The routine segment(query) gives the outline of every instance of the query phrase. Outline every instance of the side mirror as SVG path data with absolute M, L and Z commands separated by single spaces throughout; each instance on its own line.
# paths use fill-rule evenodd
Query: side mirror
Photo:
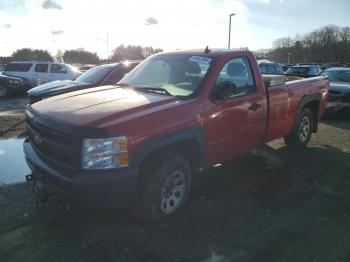
M 238 90 L 237 86 L 232 82 L 228 81 L 221 81 L 216 87 L 214 93 L 214 99 L 217 100 L 224 100 L 229 98 L 237 94 Z

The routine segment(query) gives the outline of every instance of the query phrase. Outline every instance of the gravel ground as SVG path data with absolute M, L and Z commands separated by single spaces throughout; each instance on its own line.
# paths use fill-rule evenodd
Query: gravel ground
M 25 119 L 24 110 L 29 101 L 27 97 L 15 97 L 17 98 L 6 99 L 0 100 L 0 138 L 4 139 L 9 138 L 13 138 L 23 136 L 25 129 Z
M 69 212 L 45 206 L 35 208 L 30 186 L 23 184 L 0 187 L 0 261 L 176 261 L 275 261 L 328 262 L 337 261 L 346 262 L 350 260 L 350 121 L 343 119 L 321 121 L 318 134 L 314 135 L 308 148 L 298 151 L 289 150 L 280 139 L 268 144 L 274 149 L 276 154 L 285 164 L 284 168 L 274 169 L 269 166 L 259 157 L 250 155 L 236 159 L 218 168 L 209 170 L 203 175 L 199 196 L 192 199 L 179 214 L 161 222 L 145 225 L 138 222 L 126 211 L 111 213 L 87 212 L 83 213 Z

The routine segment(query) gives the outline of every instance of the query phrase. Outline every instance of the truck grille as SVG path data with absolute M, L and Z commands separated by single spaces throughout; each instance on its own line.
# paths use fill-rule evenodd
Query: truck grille
M 36 121 L 34 122 L 27 118 L 27 128 L 28 134 L 31 144 L 41 159 L 51 165 L 53 165 L 59 168 L 67 171 L 67 175 L 72 171 L 77 170 L 80 166 L 80 151 L 81 139 L 57 131 L 49 128 Z

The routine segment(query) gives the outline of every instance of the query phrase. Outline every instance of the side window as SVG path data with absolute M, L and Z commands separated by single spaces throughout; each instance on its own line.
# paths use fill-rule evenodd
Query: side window
M 236 58 L 232 59 L 226 63 L 220 73 L 216 83 L 218 85 L 224 81 L 227 81 L 232 83 L 234 87 L 230 93 L 225 93 L 225 99 L 228 99 L 248 95 L 254 93 L 256 90 L 250 65 L 248 60 L 245 56 L 240 58 Z
M 115 84 L 122 79 L 125 73 L 127 73 L 127 70 L 124 68 L 118 68 L 108 75 L 107 79 L 102 83 L 105 84 Z
M 275 65 L 277 66 L 277 73 L 280 74 L 284 74 L 284 72 L 282 66 L 279 64 Z
M 44 73 L 46 73 L 48 70 L 48 64 L 40 64 L 38 63 L 35 67 L 35 72 Z
M 51 67 L 51 73 L 66 73 L 66 69 L 63 65 L 57 64 L 52 64 Z
M 23 72 L 28 72 L 32 66 L 32 63 L 8 63 L 5 68 L 4 71 Z
M 310 71 L 312 73 L 310 74 L 314 76 L 315 75 L 317 75 L 317 69 L 314 67 L 312 67 Z

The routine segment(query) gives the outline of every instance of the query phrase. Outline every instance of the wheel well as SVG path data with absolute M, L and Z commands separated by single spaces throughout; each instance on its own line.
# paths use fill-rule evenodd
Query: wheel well
M 307 108 L 310 109 L 313 115 L 313 132 L 317 132 L 318 125 L 318 121 L 319 111 L 320 102 L 315 100 L 315 101 L 308 102 L 308 103 L 303 106 L 303 108 Z
M 156 158 L 156 155 L 161 154 L 166 151 L 170 151 L 179 153 L 183 155 L 190 161 L 192 168 L 199 168 L 201 164 L 201 156 L 200 147 L 197 141 L 193 139 L 190 139 L 179 142 L 177 142 L 173 144 L 167 145 L 149 154 L 142 162 L 141 166 L 143 166 L 148 160 Z

